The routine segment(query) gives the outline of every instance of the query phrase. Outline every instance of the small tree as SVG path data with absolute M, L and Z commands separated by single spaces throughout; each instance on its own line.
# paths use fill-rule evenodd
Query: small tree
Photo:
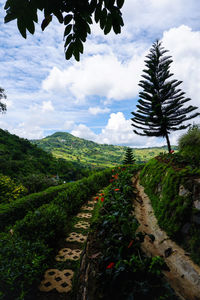
M 147 69 L 143 70 L 145 74 L 141 76 L 146 80 L 141 80 L 139 84 L 143 89 L 143 91 L 139 93 L 140 99 L 138 100 L 139 104 L 137 106 L 137 112 L 132 112 L 134 118 L 131 119 L 133 122 L 132 126 L 141 130 L 140 132 L 133 130 L 136 134 L 144 136 L 155 136 L 159 137 L 161 136 L 166 138 L 169 152 L 171 151 L 171 147 L 169 139 L 170 131 L 173 131 L 185 129 L 192 124 L 182 125 L 183 122 L 194 118 L 200 114 L 197 112 L 187 116 L 191 112 L 198 108 L 191 105 L 185 108 L 184 104 L 192 99 L 184 97 L 184 92 L 177 88 L 182 82 L 175 79 L 169 81 L 169 78 L 173 75 L 169 70 L 170 65 L 173 61 L 170 56 L 163 56 L 169 50 L 165 50 L 161 45 L 161 42 L 157 41 L 153 45 L 145 61 Z
M 132 152 L 132 149 L 128 147 L 126 150 L 125 157 L 123 163 L 124 164 L 133 164 L 135 161 L 135 159 Z
M 2 113 L 6 111 L 7 110 L 6 106 L 7 105 L 1 102 L 2 99 L 6 99 L 7 97 L 5 93 L 3 88 L 0 87 L 0 112 L 2 112 Z

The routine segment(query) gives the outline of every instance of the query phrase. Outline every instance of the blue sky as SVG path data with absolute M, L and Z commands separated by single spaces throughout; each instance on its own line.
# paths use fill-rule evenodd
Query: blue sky
M 5 13 L 3 9 L 6 0 L 0 0 L 1 9 L 0 14 L 0 86 L 4 88 L 7 95 L 7 113 L 0 116 L 0 128 L 5 129 L 21 137 L 32 139 L 42 138 L 57 131 L 69 132 L 76 136 L 102 143 L 121 145 L 128 145 L 132 147 L 147 147 L 164 145 L 166 143 L 164 139 L 141 137 L 133 133 L 130 119 L 131 113 L 136 107 L 139 89 L 138 85 L 144 66 L 144 60 L 153 42 L 157 39 L 162 39 L 164 47 L 169 50 L 174 62 L 170 66 L 175 78 L 183 81 L 181 88 L 191 100 L 190 104 L 200 107 L 200 0 L 126 0 L 123 10 L 124 26 L 120 35 L 111 34 L 104 36 L 98 25 L 94 24 L 92 28 L 92 32 L 84 46 L 84 53 L 81 57 L 81 61 L 77 62 L 73 59 L 66 61 L 64 56 L 63 43 L 63 26 L 58 23 L 56 19 L 42 32 L 40 28 L 41 16 L 34 35 L 29 34 L 26 40 L 21 37 L 16 25 L 16 20 L 5 25 L 3 20 Z M 172 144 L 176 144 L 179 136 L 183 133 L 179 131 L 170 135 Z M 200 123 L 199 117 L 193 122 Z

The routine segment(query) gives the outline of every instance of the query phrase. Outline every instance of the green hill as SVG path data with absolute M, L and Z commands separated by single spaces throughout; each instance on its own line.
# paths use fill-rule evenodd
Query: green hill
M 64 159 L 70 161 L 80 162 L 88 165 L 94 167 L 111 167 L 118 164 L 122 164 L 127 147 L 123 146 L 117 146 L 102 144 L 97 144 L 97 143 L 80 138 L 74 136 L 68 133 L 62 132 L 57 132 L 49 136 L 48 136 L 40 140 L 33 140 L 32 142 L 44 150 L 53 154 L 55 157 Z M 136 162 L 140 162 L 147 161 L 152 158 L 156 156 L 161 152 L 166 152 L 168 147 L 155 147 L 153 148 L 137 149 L 133 149 L 133 153 L 136 159 Z
M 26 181 L 37 180 L 41 181 L 45 178 L 54 178 L 54 182 L 58 178 L 67 181 L 77 180 L 83 176 L 88 175 L 89 171 L 77 162 L 68 162 L 63 159 L 58 159 L 54 157 L 51 153 L 47 153 L 36 145 L 31 143 L 27 139 L 19 138 L 18 136 L 11 134 L 7 131 L 0 129 L 0 173 L 4 175 L 8 176 L 17 181 L 24 184 Z

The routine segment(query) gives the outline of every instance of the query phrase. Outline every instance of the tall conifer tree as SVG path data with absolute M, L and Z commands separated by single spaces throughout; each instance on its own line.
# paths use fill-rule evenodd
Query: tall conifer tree
M 135 159 L 133 155 L 132 150 L 131 148 L 127 148 L 126 151 L 125 156 L 125 160 L 124 158 L 123 164 L 133 164 L 135 161 Z
M 200 113 L 196 112 L 189 115 L 187 114 L 197 109 L 197 107 L 191 106 L 186 107 L 184 104 L 192 99 L 184 97 L 185 93 L 181 91 L 181 89 L 177 88 L 182 82 L 175 79 L 170 80 L 170 77 L 174 75 L 169 71 L 170 65 L 173 61 L 170 56 L 163 55 L 169 50 L 164 50 L 160 41 L 156 41 L 153 45 L 145 61 L 147 69 L 143 70 L 144 74 L 141 76 L 145 79 L 139 82 L 139 85 L 144 89 L 139 94 L 140 99 L 138 100 L 137 111 L 132 113 L 134 117 L 131 119 L 133 122 L 132 126 L 140 130 L 141 131 L 133 130 L 135 133 L 144 136 L 150 136 L 165 137 L 167 142 L 169 152 L 171 151 L 171 147 L 169 137 L 170 132 L 187 128 L 192 124 L 182 125 L 183 122 L 194 118 L 200 114 Z

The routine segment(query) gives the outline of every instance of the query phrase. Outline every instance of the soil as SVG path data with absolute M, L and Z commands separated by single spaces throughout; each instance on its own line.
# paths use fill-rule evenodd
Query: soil
M 180 299 L 191 300 L 200 300 L 200 267 L 194 264 L 188 256 L 186 252 L 167 236 L 165 232 L 158 227 L 157 221 L 152 208 L 151 203 L 148 197 L 144 192 L 144 188 L 139 183 L 138 177 L 133 177 L 133 184 L 137 191 L 137 196 L 134 202 L 134 214 L 140 224 L 138 231 L 146 232 L 148 234 L 152 234 L 156 237 L 154 242 L 146 235 L 142 248 L 145 253 L 150 256 L 154 256 L 158 255 L 163 257 L 170 271 L 165 271 L 163 272 L 167 280 L 172 287 L 180 298 Z

